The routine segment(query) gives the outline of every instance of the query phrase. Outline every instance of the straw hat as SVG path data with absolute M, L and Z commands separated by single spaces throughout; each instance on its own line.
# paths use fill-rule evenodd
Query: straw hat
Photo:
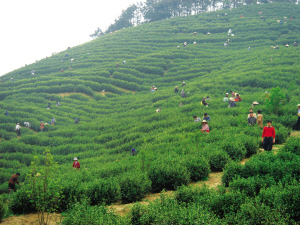
M 256 105 L 260 104 L 256 101 L 255 101 L 251 104 Z
M 207 121 L 205 120 L 203 120 L 202 123 L 207 123 Z
M 300 107 L 300 104 L 298 104 L 297 107 Z
M 230 101 L 235 101 L 233 97 L 230 97 Z
M 74 157 L 74 161 L 78 160 L 77 157 Z

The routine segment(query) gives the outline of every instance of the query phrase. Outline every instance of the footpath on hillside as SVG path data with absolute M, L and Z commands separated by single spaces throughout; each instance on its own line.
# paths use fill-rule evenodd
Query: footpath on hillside
M 208 180 L 204 181 L 199 181 L 195 183 L 190 183 L 189 186 L 196 186 L 200 187 L 201 186 L 206 185 L 211 188 L 217 188 L 218 186 L 222 184 L 222 180 L 223 172 L 213 172 L 209 174 Z M 117 214 L 122 215 L 122 216 L 127 214 L 133 206 L 136 203 L 132 203 L 126 204 L 117 203 L 110 206 L 109 205 L 109 209 L 111 209 Z M 143 205 L 147 205 L 151 202 L 161 198 L 161 193 L 157 193 L 151 194 L 151 193 L 145 197 L 140 203 Z M 283 144 L 279 145 L 274 145 L 273 148 L 273 153 L 276 154 L 279 152 L 277 151 L 285 145 Z M 163 195 L 169 196 L 173 196 L 175 193 L 175 191 L 168 191 L 163 193 L 165 194 Z M 296 131 L 292 131 L 290 136 L 295 136 L 300 137 L 300 132 Z M 240 162 L 243 166 L 251 157 L 249 158 L 245 158 Z M 257 154 L 265 152 L 264 151 L 264 149 L 260 148 Z
M 29 215 L 12 216 L 3 220 L 2 225 L 14 225 L 25 224 L 38 225 L 38 214 L 27 214 Z M 189 186 L 202 187 L 200 186 L 206 185 L 211 188 L 216 188 L 222 184 L 222 178 L 223 172 L 213 172 L 209 175 L 208 180 L 196 182 L 197 183 L 190 183 Z M 124 216 L 128 214 L 135 203 L 123 204 L 119 203 L 112 204 L 112 205 L 107 207 L 119 215 Z M 149 193 L 146 197 L 139 203 L 143 205 L 148 205 L 155 200 L 160 199 L 162 194 L 168 197 L 173 197 L 176 191 L 167 191 L 163 193 Z M 53 213 L 50 220 L 49 225 L 56 225 L 61 223 L 62 218 L 59 214 Z M 273 145 L 273 153 L 276 154 L 279 152 L 277 151 L 285 145 L 283 144 L 279 145 Z M 295 136 L 300 138 L 300 132 L 296 131 L 292 131 L 290 136 Z M 243 165 L 252 157 L 243 159 L 240 163 Z M 264 150 L 260 148 L 258 152 L 263 154 Z

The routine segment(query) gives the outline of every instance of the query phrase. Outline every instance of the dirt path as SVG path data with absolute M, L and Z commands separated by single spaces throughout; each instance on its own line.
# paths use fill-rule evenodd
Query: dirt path
M 37 225 L 39 224 L 38 219 L 38 214 L 30 214 L 26 215 L 14 216 L 4 219 L 1 225 Z M 49 215 L 51 216 L 48 225 L 57 225 L 61 224 L 61 215 L 59 214 L 54 213 Z
M 93 100 L 93 97 L 90 96 L 82 93 L 72 92 L 68 92 L 64 93 L 60 93 L 56 94 L 62 96 L 60 97 L 70 96 L 72 94 L 80 94 L 84 96 L 89 98 L 89 99 Z
M 204 181 L 200 181 L 195 183 L 190 183 L 189 186 L 195 186 L 200 187 L 204 185 L 206 185 L 210 187 L 211 188 L 216 188 L 220 185 L 222 184 L 222 178 L 223 172 L 214 172 L 210 174 L 209 175 L 208 180 Z M 125 204 L 117 203 L 110 206 L 108 207 L 111 209 L 117 214 L 121 215 L 122 216 L 127 214 L 125 213 L 128 213 L 135 203 Z M 154 193 L 147 195 L 140 203 L 143 205 L 148 205 L 149 203 L 158 199 L 160 199 L 161 193 Z M 273 149 L 274 154 L 277 154 L 279 149 L 285 145 L 274 145 Z M 164 195 L 173 196 L 175 193 L 175 191 L 169 191 L 164 193 L 166 194 Z M 249 158 L 245 158 L 240 162 L 243 166 L 251 157 Z M 296 132 L 298 133 L 292 133 L 291 135 L 293 136 L 298 135 L 300 138 L 300 132 Z M 258 153 L 260 153 L 264 152 L 264 149 L 260 148 Z
M 22 216 L 13 216 L 8 218 L 3 221 L 2 225 L 17 225 L 28 224 L 33 225 L 37 224 L 37 214 L 30 214 Z M 216 188 L 222 184 L 222 178 L 223 172 L 214 172 L 209 175 L 208 180 L 189 184 L 189 186 L 193 186 L 200 187 L 206 185 L 212 188 Z M 123 204 L 119 202 L 107 207 L 112 210 L 117 214 L 123 216 L 130 212 L 131 208 L 137 203 Z M 162 193 L 149 193 L 139 204 L 145 205 L 149 205 L 149 203 L 161 198 Z M 54 225 L 59 224 L 60 220 L 59 214 L 54 214 L 49 225 Z M 274 149 L 274 154 L 277 154 L 279 149 L 285 145 L 276 145 L 272 148 Z M 169 197 L 174 196 L 175 191 L 168 191 L 163 193 L 165 195 Z M 294 131 L 290 135 L 300 137 L 300 132 Z M 240 163 L 243 165 L 251 158 L 244 158 Z M 263 149 L 259 149 L 259 153 L 265 152 Z
M 115 87 L 120 90 L 128 93 L 129 92 L 133 93 L 134 95 L 135 93 L 135 91 L 133 91 L 125 89 L 119 87 Z

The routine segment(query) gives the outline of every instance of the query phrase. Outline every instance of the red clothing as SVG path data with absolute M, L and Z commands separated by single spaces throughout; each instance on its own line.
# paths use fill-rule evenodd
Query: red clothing
M 235 101 L 242 101 L 241 97 L 239 96 L 238 95 L 235 99 Z
M 11 184 L 15 185 L 15 183 L 19 184 L 18 179 L 17 181 L 18 177 L 18 176 L 14 174 L 13 176 L 12 174 L 12 176 L 8 183 Z
M 40 129 L 44 129 L 44 124 L 42 123 L 40 123 Z
M 263 130 L 262 137 L 262 138 L 267 137 L 273 137 L 274 140 L 275 138 L 275 131 L 274 127 L 269 127 L 265 126 Z
M 78 168 L 79 170 L 80 167 L 80 163 L 78 162 L 73 162 L 73 168 Z

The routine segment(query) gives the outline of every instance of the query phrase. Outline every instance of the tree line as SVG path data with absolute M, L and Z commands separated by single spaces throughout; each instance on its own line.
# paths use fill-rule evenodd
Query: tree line
M 125 28 L 138 25 L 142 23 L 157 21 L 165 19 L 172 18 L 179 16 L 183 16 L 194 15 L 201 13 L 210 11 L 214 11 L 222 9 L 229 9 L 238 7 L 242 5 L 259 4 L 265 4 L 279 2 L 290 2 L 295 4 L 300 2 L 298 0 L 146 0 L 146 2 L 141 2 L 134 4 L 130 5 L 127 9 L 122 11 L 121 15 L 108 27 L 106 31 L 101 31 L 103 29 L 97 28 L 94 33 L 89 36 L 94 38 Z

